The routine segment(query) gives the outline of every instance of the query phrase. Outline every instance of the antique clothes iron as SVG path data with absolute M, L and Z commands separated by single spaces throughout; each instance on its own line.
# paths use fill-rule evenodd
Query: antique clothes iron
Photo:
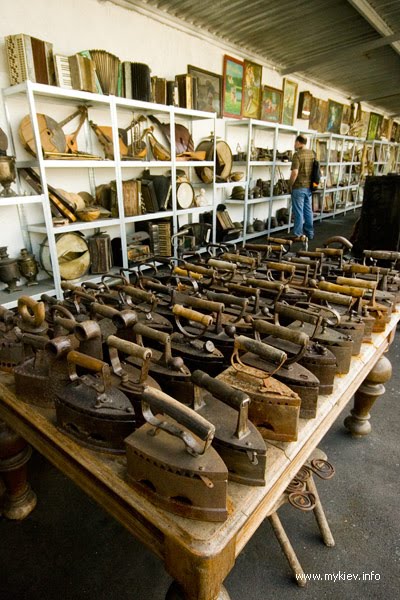
M 301 400 L 300 418 L 315 418 L 317 413 L 317 405 L 319 390 L 319 381 L 315 375 L 298 362 L 304 355 L 309 344 L 309 336 L 301 332 L 295 332 L 281 326 L 263 321 L 255 320 L 253 324 L 256 339 L 260 341 L 262 336 L 268 336 L 261 341 L 274 347 L 274 342 L 279 341 L 278 349 L 283 351 L 289 356 L 277 371 L 270 362 L 264 360 L 253 354 L 247 353 L 240 357 L 243 363 L 269 372 L 274 370 L 274 378 L 288 386 L 292 390 L 298 394 Z M 288 346 L 292 351 L 288 355 Z
M 145 387 L 142 398 L 142 412 L 147 423 L 138 429 L 125 440 L 127 460 L 127 479 L 133 487 L 161 508 L 188 518 L 211 521 L 224 521 L 227 517 L 227 486 L 228 472 L 224 463 L 216 451 L 211 445 L 216 428 L 199 414 L 160 391 Z
M 306 350 L 298 362 L 316 376 L 319 381 L 319 394 L 330 395 L 333 391 L 334 378 L 337 372 L 337 363 L 336 356 L 325 346 L 310 339 L 309 340 Z M 295 320 L 308 323 L 316 327 L 322 323 L 322 317 L 306 309 L 295 306 L 294 307 L 281 303 L 277 303 L 275 309 L 275 321 L 278 325 L 280 316 L 287 322 Z M 277 348 L 284 351 L 290 356 L 298 352 L 297 346 L 292 348 L 289 344 L 278 339 L 275 339 L 270 342 Z
M 249 408 L 249 418 L 259 429 L 264 439 L 289 442 L 297 440 L 298 422 L 301 402 L 299 396 L 284 384 L 279 382 L 266 371 L 243 364 L 239 357 L 239 350 L 254 353 L 260 358 L 276 364 L 276 370 L 287 359 L 287 355 L 283 352 L 261 342 L 242 336 L 236 336 L 234 343 L 234 350 L 232 356 L 232 366 L 222 372 L 216 379 L 248 394 L 251 400 Z
M 265 485 L 266 453 L 266 447 L 261 435 L 256 428 L 248 419 L 248 411 L 250 399 L 247 393 L 234 389 L 222 381 L 217 381 L 202 371 L 197 369 L 192 375 L 192 380 L 195 385 L 193 408 L 198 413 L 215 425 L 216 430 L 213 441 L 213 445 L 227 466 L 229 472 L 228 479 L 247 485 Z
M 112 386 L 110 367 L 104 362 L 75 351 L 70 351 L 67 356 L 68 365 L 71 382 L 61 391 L 56 395 L 55 402 L 57 423 L 62 431 L 79 443 L 92 449 L 119 454 L 124 452 L 124 439 L 135 429 L 136 421 L 133 407 L 127 396 L 117 388 Z M 96 375 L 90 374 L 78 375 L 77 366 L 87 371 L 91 371 Z

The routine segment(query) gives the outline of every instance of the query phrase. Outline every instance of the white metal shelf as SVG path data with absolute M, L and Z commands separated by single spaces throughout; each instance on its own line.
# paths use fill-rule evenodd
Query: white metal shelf
M 5 292 L 4 289 L 0 290 L 0 305 L 7 309 L 11 309 L 16 307 L 20 296 L 24 294 L 31 296 L 35 300 L 40 300 L 40 296 L 43 294 L 55 295 L 54 281 L 50 278 L 46 278 L 38 281 L 38 285 L 32 286 L 21 285 L 21 289 L 12 293 Z
M 42 203 L 44 197 L 41 193 L 37 195 L 16 196 L 4 197 L 0 197 L 0 206 L 22 205 L 29 204 L 38 204 Z
M 138 215 L 125 218 L 125 223 L 133 223 L 143 221 L 147 221 L 157 219 L 171 218 L 174 213 L 171 209 L 166 211 L 162 211 L 155 213 L 147 213 L 142 215 Z
M 121 160 L 120 165 L 122 169 L 125 168 L 161 168 L 172 167 L 172 161 L 168 161 L 146 160 Z
M 53 231 L 55 235 L 59 233 L 71 232 L 81 230 L 94 229 L 98 228 L 116 226 L 120 225 L 120 219 L 104 219 L 100 220 L 96 220 L 87 222 L 78 221 L 67 225 L 53 227 Z M 28 226 L 28 231 L 33 233 L 46 234 L 49 233 L 45 224 L 32 224 Z

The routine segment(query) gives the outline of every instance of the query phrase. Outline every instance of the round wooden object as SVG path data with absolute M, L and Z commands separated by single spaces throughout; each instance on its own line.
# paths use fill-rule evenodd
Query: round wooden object
M 43 114 L 37 113 L 37 118 L 39 129 L 39 133 L 43 152 L 60 153 L 64 153 L 68 151 L 67 143 L 65 135 L 62 129 L 56 121 L 47 115 Z M 26 115 L 21 122 L 19 129 L 19 136 L 22 144 L 30 153 L 36 156 L 36 144 L 35 146 L 33 127 L 31 121 L 30 115 Z
M 56 235 L 56 247 L 59 264 L 60 274 L 61 278 L 67 280 L 73 280 L 83 276 L 89 271 L 90 265 L 90 255 L 88 246 L 86 241 L 82 236 L 77 233 L 71 232 Z M 40 253 L 40 261 L 43 269 L 50 275 L 52 275 L 52 269 L 47 237 L 41 246 Z

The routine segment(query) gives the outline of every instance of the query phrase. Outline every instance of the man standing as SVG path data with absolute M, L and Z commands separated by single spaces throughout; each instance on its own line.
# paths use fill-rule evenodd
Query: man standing
M 314 154 L 312 150 L 306 149 L 307 139 L 302 135 L 297 135 L 295 142 L 295 152 L 292 159 L 291 172 L 289 183 L 291 191 L 292 207 L 294 218 L 294 223 L 293 234 L 299 239 L 305 234 L 310 241 L 314 237 L 313 223 L 312 198 L 311 185 L 311 179 Z

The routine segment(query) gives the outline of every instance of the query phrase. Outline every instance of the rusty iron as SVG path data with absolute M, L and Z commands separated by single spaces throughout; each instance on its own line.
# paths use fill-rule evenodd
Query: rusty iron
M 148 327 L 142 323 L 138 323 L 133 326 L 133 333 L 135 337 L 135 342 L 140 346 L 144 347 L 143 338 L 153 346 L 158 345 L 162 347 L 162 351 L 152 346 L 152 356 L 149 365 L 149 372 L 159 384 L 163 391 L 177 400 L 185 404 L 190 404 L 193 402 L 194 390 L 191 378 L 191 373 L 181 356 L 172 356 L 171 341 L 171 336 L 164 332 L 158 331 Z M 128 362 L 138 366 L 139 364 L 139 358 L 133 356 L 128 359 Z
M 285 352 L 289 358 L 274 373 L 274 377 L 298 394 L 301 400 L 300 418 L 308 419 L 316 417 L 319 391 L 319 381 L 316 376 L 299 362 L 306 352 L 309 345 L 309 336 L 302 332 L 295 332 L 276 324 L 255 320 L 254 327 L 256 339 Z M 274 370 L 273 365 L 251 353 L 243 354 L 241 359 L 245 364 L 268 371 Z
M 88 356 L 76 351 L 70 351 L 67 356 L 70 383 L 55 395 L 56 418 L 58 425 L 62 431 L 79 443 L 89 448 L 115 454 L 122 454 L 124 450 L 124 439 L 134 430 L 136 423 L 134 410 L 128 397 L 120 390 L 112 386 L 110 368 L 105 362 Z M 77 367 L 86 372 L 78 376 Z
M 251 352 L 263 359 L 276 364 L 275 371 L 287 360 L 287 355 L 283 352 L 261 342 L 242 336 L 236 336 L 234 344 L 234 350 L 232 356 L 232 365 L 220 374 L 217 379 L 248 394 L 251 400 L 249 408 L 249 418 L 259 429 L 264 439 L 279 441 L 297 441 L 298 423 L 301 401 L 299 396 L 287 386 L 280 382 L 267 371 L 255 368 L 244 364 L 239 357 L 239 351 Z
M 143 390 L 146 385 L 159 390 L 160 387 L 156 380 L 149 374 L 152 356 L 152 350 L 139 345 L 133 342 L 123 340 L 115 336 L 109 336 L 107 343 L 109 357 L 112 369 L 112 373 L 111 382 L 126 395 L 134 408 L 136 417 L 136 421 L 135 426 L 143 424 L 144 420 L 141 410 L 141 403 Z M 121 360 L 121 356 L 125 357 L 124 361 Z
M 217 381 L 201 370 L 196 370 L 192 376 L 195 392 L 192 408 L 215 426 L 213 445 L 227 466 L 229 473 L 229 479 L 243 484 L 257 486 L 265 484 L 266 457 L 266 447 L 262 436 L 248 418 L 250 399 L 247 393 L 234 389 L 222 381 Z
M 215 449 L 211 445 L 215 431 L 215 427 L 192 409 L 183 405 L 162 392 L 146 387 L 143 393 L 142 406 L 143 413 L 147 422 L 126 439 L 127 470 L 127 481 L 138 491 L 155 504 L 166 510 L 188 518 L 210 521 L 225 521 L 228 515 L 227 504 L 227 485 L 228 473 L 227 468 Z

